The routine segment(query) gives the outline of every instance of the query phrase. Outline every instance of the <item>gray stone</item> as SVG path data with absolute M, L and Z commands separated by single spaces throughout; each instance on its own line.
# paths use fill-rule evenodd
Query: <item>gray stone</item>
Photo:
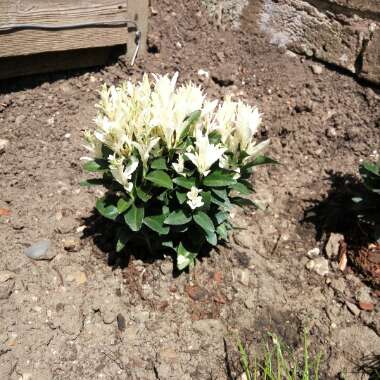
M 239 274 L 239 282 L 245 286 L 249 286 L 250 277 L 250 273 L 248 269 L 244 269 L 246 270 L 241 270 Z
M 5 139 L 0 139 L 0 154 L 5 152 L 6 150 L 9 146 L 9 140 Z
M 284 0 L 280 1 L 274 0 L 264 0 L 263 10 L 259 21 L 260 27 L 269 37 L 271 42 L 289 49 L 299 54 L 303 54 L 309 57 L 314 57 L 321 61 L 341 67 L 359 76 L 380 84 L 380 31 L 376 21 L 380 19 L 380 9 L 375 1 L 357 0 L 348 1 L 342 0 Z M 354 12 L 359 12 L 360 17 Z
M 311 67 L 312 70 L 314 74 L 319 75 L 323 73 L 323 67 L 321 65 L 313 64 Z
M 358 316 L 359 316 L 360 312 L 360 309 L 354 304 L 350 302 L 346 301 L 346 305 L 349 310 L 353 315 Z
M 363 57 L 363 61 L 362 70 L 360 76 L 370 81 L 380 84 L 380 29 L 374 32 L 364 52 Z
M 312 249 L 307 252 L 306 256 L 310 258 L 311 259 L 312 259 L 319 256 L 320 252 L 320 249 L 317 247 L 316 247 Z
M 340 241 L 344 241 L 344 236 L 341 234 L 331 233 L 331 234 L 325 248 L 325 252 L 327 257 L 331 259 L 331 258 L 335 258 L 339 255 Z
M 329 272 L 329 265 L 328 260 L 322 257 L 319 257 L 309 261 L 306 265 L 306 268 L 311 271 L 312 271 L 321 276 L 326 276 Z
M 27 248 L 24 252 L 24 254 L 28 257 L 35 260 L 50 260 L 54 258 L 55 257 L 57 253 L 51 246 L 51 242 L 48 240 L 42 240 Z

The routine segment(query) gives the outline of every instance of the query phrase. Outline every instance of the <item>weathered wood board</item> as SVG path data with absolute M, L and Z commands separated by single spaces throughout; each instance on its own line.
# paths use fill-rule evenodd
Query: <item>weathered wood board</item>
M 141 34 L 142 52 L 147 30 L 148 0 L 0 0 L 0 78 L 4 78 L 21 75 L 22 62 L 29 62 L 37 68 L 29 67 L 25 75 L 35 72 L 39 72 L 38 65 L 45 73 L 51 65 L 51 71 L 57 69 L 84 66 L 91 66 L 91 48 L 96 52 L 92 66 L 99 64 L 99 57 L 107 58 L 111 46 L 127 45 L 127 53 L 130 58 L 136 49 L 136 25 Z M 54 54 L 49 55 L 48 53 L 68 52 L 72 50 L 74 63 L 70 66 L 70 54 L 64 54 L 64 65 L 54 61 Z M 67 26 L 72 26 L 72 28 L 60 28 L 52 30 L 35 29 L 35 25 L 49 25 L 54 27 Z M 96 25 L 75 27 L 76 24 L 98 23 Z M 82 63 L 77 60 L 81 55 L 87 63 Z M 99 25 L 99 23 L 117 23 L 117 25 Z M 104 55 L 98 48 L 106 47 Z M 85 54 L 79 54 L 82 48 L 87 50 Z M 129 20 L 134 22 L 127 24 L 119 24 Z M 33 26 L 33 28 L 24 28 L 25 25 Z M 10 26 L 15 26 L 16 28 L 3 29 Z M 58 60 L 61 54 L 55 58 Z
M 0 57 L 19 56 L 45 52 L 62 51 L 74 49 L 108 46 L 126 43 L 129 28 L 120 26 L 112 27 L 90 27 L 56 30 L 33 30 L 29 29 L 13 30 L 6 32 L 1 32 L 1 26 L 26 24 L 69 25 L 92 22 L 107 22 L 127 20 L 127 4 L 125 0 L 48 0 L 30 0 L 26 1 L 0 0 Z

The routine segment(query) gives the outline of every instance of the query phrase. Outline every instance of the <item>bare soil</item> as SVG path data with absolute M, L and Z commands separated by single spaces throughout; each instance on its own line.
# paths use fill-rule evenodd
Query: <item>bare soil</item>
M 350 267 L 342 274 L 335 259 L 329 261 L 329 274 L 321 276 L 304 268 L 308 262 L 307 252 L 318 246 L 321 256 L 330 231 L 324 231 L 321 225 L 305 221 L 306 211 L 325 199 L 329 192 L 346 181 L 346 174 L 356 176 L 358 163 L 380 145 L 380 97 L 378 89 L 368 87 L 328 67 L 322 67 L 322 73 L 315 74 L 311 67 L 317 64 L 271 46 L 256 26 L 262 4 L 254 1 L 244 10 L 239 29 L 235 30 L 208 15 L 197 0 L 159 1 L 153 0 L 148 52 L 141 55 L 134 68 L 128 68 L 122 60 L 106 67 L 88 71 L 76 71 L 9 81 L 0 85 L 0 137 L 11 142 L 0 156 L 0 209 L 11 210 L 0 218 L 0 379 L 162 379 L 235 379 L 241 374 L 236 345 L 238 335 L 251 351 L 260 346 L 268 331 L 278 334 L 290 346 L 297 350 L 302 348 L 302 328 L 309 328 L 312 353 L 322 352 L 322 379 L 369 379 L 370 366 L 379 366 L 380 344 L 380 293 L 364 284 L 364 278 Z M 118 257 L 101 234 L 107 235 L 107 227 L 92 210 L 101 189 L 82 189 L 78 183 L 85 178 L 79 158 L 84 155 L 82 132 L 91 127 L 100 84 L 140 79 L 143 72 L 172 73 L 179 70 L 181 81 L 192 80 L 201 82 L 209 96 L 222 98 L 229 93 L 259 107 L 265 118 L 260 137 L 270 137 L 272 142 L 269 154 L 283 164 L 258 170 L 255 179 L 258 199 L 270 203 L 267 211 L 238 210 L 233 217 L 236 224 L 246 229 L 235 232 L 229 245 L 221 247 L 200 260 L 192 274 L 174 272 L 171 257 L 150 259 L 141 251 Z M 41 239 L 49 239 L 56 255 L 52 261 L 33 261 L 24 255 L 25 248 Z M 210 78 L 198 78 L 198 69 L 209 71 Z

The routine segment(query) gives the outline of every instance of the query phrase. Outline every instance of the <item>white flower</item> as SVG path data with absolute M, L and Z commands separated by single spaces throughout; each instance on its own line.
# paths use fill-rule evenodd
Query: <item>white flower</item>
M 123 157 L 117 159 L 115 155 L 112 155 L 108 157 L 110 164 L 109 168 L 115 180 L 122 185 L 127 192 L 131 192 L 133 187 L 133 183 L 129 182 L 133 174 L 137 168 L 139 163 L 138 159 L 132 156 L 129 163 L 124 167 L 123 163 L 124 159 Z
M 184 169 L 184 158 L 182 154 L 181 153 L 178 157 L 178 159 L 177 163 L 172 163 L 172 165 L 175 171 L 179 174 L 183 176 L 185 176 Z
M 138 151 L 140 155 L 140 157 L 145 167 L 150 157 L 150 153 L 155 146 L 156 146 L 160 139 L 161 138 L 155 138 L 151 140 L 148 139 L 148 141 L 139 143 L 137 142 L 132 142 L 132 144 Z
M 203 135 L 199 128 L 196 132 L 196 139 L 195 143 L 196 147 L 196 151 L 193 153 L 186 153 L 186 155 L 193 163 L 197 168 L 199 173 L 205 176 L 209 174 L 210 170 L 209 170 L 212 165 L 221 158 L 226 150 L 226 148 L 212 144 L 210 144 L 209 140 L 207 135 Z
M 246 161 L 250 159 L 249 158 L 256 156 L 261 152 L 269 145 L 270 141 L 270 139 L 268 139 L 258 143 L 260 144 L 255 144 L 254 142 L 250 144 L 247 150 L 247 154 L 249 154 L 249 156 L 246 160 Z
M 194 186 L 192 186 L 190 191 L 187 193 L 187 197 L 188 199 L 187 203 L 190 207 L 193 210 L 197 208 L 201 207 L 205 204 L 204 203 L 201 196 L 199 195 L 202 190 L 199 189 Z
M 85 131 L 84 137 L 86 142 L 84 146 L 86 150 L 88 150 L 91 155 L 91 157 L 83 157 L 80 159 L 87 161 L 91 161 L 89 160 L 103 158 L 102 149 L 102 142 L 97 139 L 94 135 L 94 134 L 89 131 Z
M 252 142 L 253 137 L 257 130 L 261 122 L 261 116 L 259 113 L 257 108 L 253 108 L 250 106 L 241 102 L 239 102 L 237 106 L 236 123 L 236 134 L 238 138 L 241 150 L 246 150 Z

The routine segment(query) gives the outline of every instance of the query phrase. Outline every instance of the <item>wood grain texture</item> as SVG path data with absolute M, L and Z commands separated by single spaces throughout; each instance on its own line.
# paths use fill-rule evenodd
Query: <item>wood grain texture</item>
M 146 43 L 148 31 L 148 20 L 149 0 L 128 0 L 127 7 L 127 18 L 136 22 L 141 33 L 141 39 L 140 43 L 139 56 L 143 54 L 146 50 Z M 127 55 L 130 59 L 132 57 L 136 48 L 135 33 L 129 33 L 127 43 Z M 130 28 L 130 31 L 133 31 L 133 28 Z
M 71 25 L 76 23 L 91 22 L 104 22 L 126 20 L 128 16 L 126 0 L 15 0 L 0 0 L 0 27 L 11 24 L 41 24 L 56 25 L 66 24 Z M 48 52 L 61 51 L 85 48 L 92 48 L 124 44 L 128 41 L 128 28 L 119 26 L 101 27 L 90 27 L 66 30 L 23 30 L 0 32 L 0 57 L 8 57 Z

